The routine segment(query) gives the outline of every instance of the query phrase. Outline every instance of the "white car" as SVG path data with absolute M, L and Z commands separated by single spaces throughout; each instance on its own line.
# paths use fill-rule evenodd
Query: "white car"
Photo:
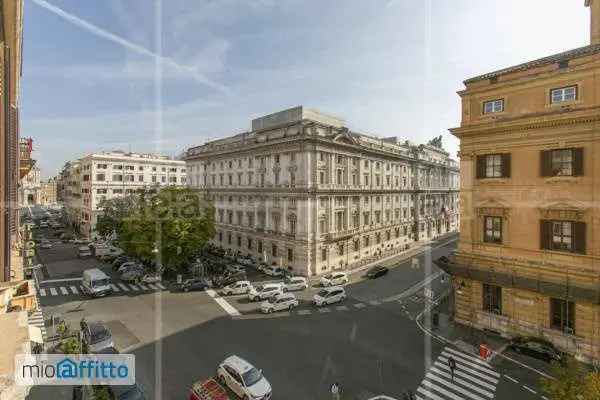
M 162 278 L 160 274 L 146 274 L 141 278 L 141 282 L 144 283 L 157 283 L 162 282 Z
M 307 279 L 304 277 L 291 277 L 284 282 L 284 290 L 288 291 L 303 290 L 307 289 L 309 286 Z
M 267 275 L 274 277 L 278 277 L 283 275 L 283 271 L 280 267 L 276 266 L 266 266 L 265 268 L 264 266 L 263 272 Z
M 334 286 L 346 284 L 349 282 L 349 278 L 347 274 L 342 272 L 336 272 L 323 276 L 320 281 L 322 286 L 326 287 L 330 286 Z
M 278 283 L 272 283 L 268 284 L 254 288 L 253 286 L 248 293 L 248 297 L 250 301 L 255 301 L 264 300 L 275 295 L 283 293 L 283 289 L 282 284 Z
M 295 307 L 299 306 L 299 302 L 294 294 L 290 293 L 285 293 L 283 294 L 276 295 L 268 299 L 261 304 L 260 308 L 263 313 L 271 313 L 275 311 L 287 310 L 291 311 Z
M 217 369 L 217 378 L 237 395 L 239 398 L 247 400 L 270 400 L 272 393 L 271 385 L 262 374 L 262 370 L 256 368 L 239 356 L 233 355 L 227 358 L 221 363 Z
M 331 287 L 320 290 L 313 298 L 313 303 L 317 306 L 321 306 L 336 303 L 345 300 L 346 296 L 345 291 L 343 287 Z
M 48 249 L 52 248 L 52 244 L 49 242 L 41 242 L 40 244 L 40 248 L 47 249 Z
M 133 261 L 129 261 L 122 264 L 121 265 L 118 269 L 118 273 L 122 273 L 126 271 L 128 269 L 132 267 L 137 264 L 137 263 Z
M 251 290 L 252 286 L 249 281 L 238 281 L 233 284 L 228 285 L 226 286 L 222 289 L 222 293 L 223 295 L 246 294 Z

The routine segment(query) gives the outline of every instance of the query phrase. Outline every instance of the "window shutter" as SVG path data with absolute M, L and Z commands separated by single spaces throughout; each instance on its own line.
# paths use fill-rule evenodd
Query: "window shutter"
M 573 176 L 582 176 L 583 174 L 583 148 L 574 148 L 573 150 L 572 148 L 573 158 Z
M 551 247 L 551 242 L 552 226 L 551 221 L 544 220 L 540 220 L 540 248 L 543 249 L 550 249 Z
M 504 155 L 503 153 L 501 157 L 502 161 L 502 176 L 506 178 L 510 178 L 511 174 L 511 154 L 509 153 L 505 153 Z
M 581 254 L 586 254 L 586 224 L 583 222 L 573 222 L 574 234 L 574 252 Z
M 477 179 L 480 179 L 485 178 L 486 156 L 477 156 L 476 161 L 476 175 Z
M 546 177 L 553 176 L 552 171 L 551 155 L 551 151 L 541 151 L 541 159 L 540 157 L 541 163 L 541 169 L 540 167 L 542 177 Z

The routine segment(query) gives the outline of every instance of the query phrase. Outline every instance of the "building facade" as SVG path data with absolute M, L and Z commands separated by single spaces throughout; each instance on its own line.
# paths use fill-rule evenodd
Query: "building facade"
M 41 171 L 37 166 L 33 166 L 30 170 L 21 180 L 19 188 L 19 203 L 20 207 L 29 206 L 39 204 L 41 204 L 41 191 L 42 187 L 41 178 Z
M 312 276 L 335 270 L 345 270 L 382 254 L 404 251 L 417 241 L 425 241 L 458 229 L 458 166 L 441 147 L 441 136 L 425 145 L 415 145 L 392 138 L 382 139 L 350 131 L 342 120 L 301 106 L 253 120 L 251 131 L 188 149 L 186 158 L 189 186 L 206 191 L 215 206 L 217 229 L 213 244 L 287 268 L 298 274 Z
M 18 186 L 21 175 L 20 145 L 18 128 L 19 124 L 19 101 L 21 70 L 21 62 L 23 23 L 22 19 L 23 11 L 23 1 L 1 1 L 0 6 L 0 42 L 1 46 L 0 57 L 0 124 L 0 282 L 15 279 L 22 275 L 22 256 L 19 252 L 20 239 L 19 228 Z M 25 164 L 29 161 L 25 158 L 21 161 Z
M 52 205 L 57 204 L 57 179 L 57 177 L 49 178 L 46 182 L 41 182 L 40 199 L 40 204 L 45 205 Z
M 462 126 L 450 130 L 460 139 L 461 181 L 461 230 L 458 249 L 451 259 L 440 259 L 438 264 L 453 276 L 456 321 L 484 329 L 496 331 L 506 336 L 531 335 L 545 338 L 561 348 L 584 357 L 600 358 L 600 209 L 598 199 L 600 184 L 600 88 L 597 77 L 600 72 L 600 0 L 586 1 L 592 8 L 592 44 L 583 47 L 466 80 L 465 89 L 459 92 L 462 102 Z
M 57 186 L 59 193 L 59 199 L 65 207 L 68 221 L 78 229 L 80 233 L 88 237 L 93 237 L 98 217 L 102 212 L 100 205 L 102 201 L 117 197 L 130 195 L 147 188 L 172 185 L 181 186 L 186 186 L 186 168 L 185 161 L 171 159 L 166 156 L 150 154 L 127 153 L 118 151 L 89 154 L 78 160 L 67 163 L 60 174 Z

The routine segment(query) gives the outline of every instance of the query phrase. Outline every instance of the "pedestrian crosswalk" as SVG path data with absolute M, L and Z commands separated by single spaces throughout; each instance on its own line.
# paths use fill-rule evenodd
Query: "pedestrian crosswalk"
M 46 332 L 44 318 L 41 308 L 37 308 L 32 314 L 28 316 L 28 324 L 32 326 L 34 326 L 40 328 L 42 335 L 42 337 L 45 341 L 46 337 Z
M 496 389 L 500 376 L 488 363 L 476 357 L 446 346 L 427 372 L 414 397 L 419 400 L 485 400 L 494 399 Z M 455 368 L 453 372 L 450 366 L 450 359 L 454 360 Z
M 64 285 L 66 286 L 48 287 L 43 287 L 39 289 L 38 293 L 40 297 L 65 296 L 81 295 L 85 294 L 83 287 L 80 285 Z M 147 284 L 138 284 L 114 283 L 110 285 L 114 293 L 123 292 L 141 292 L 150 291 L 165 290 L 166 288 L 160 281 L 159 283 Z

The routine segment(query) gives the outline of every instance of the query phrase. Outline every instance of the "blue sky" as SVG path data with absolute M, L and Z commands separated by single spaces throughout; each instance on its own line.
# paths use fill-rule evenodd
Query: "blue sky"
M 550 0 L 338 0 L 334 1 L 288 0 L 164 0 L 160 8 L 152 0 L 25 0 L 24 46 L 21 109 L 21 136 L 34 138 L 35 153 L 44 177 L 54 176 L 65 162 L 93 151 L 117 149 L 137 151 L 156 151 L 171 155 L 208 140 L 249 129 L 252 118 L 301 104 L 344 118 L 351 129 L 381 136 L 397 136 L 421 143 L 443 134 L 445 147 L 455 156 L 459 144 L 446 130 L 459 125 L 459 91 L 466 78 L 589 43 L 589 12 L 580 1 Z M 156 62 L 162 71 L 161 90 L 157 93 Z

